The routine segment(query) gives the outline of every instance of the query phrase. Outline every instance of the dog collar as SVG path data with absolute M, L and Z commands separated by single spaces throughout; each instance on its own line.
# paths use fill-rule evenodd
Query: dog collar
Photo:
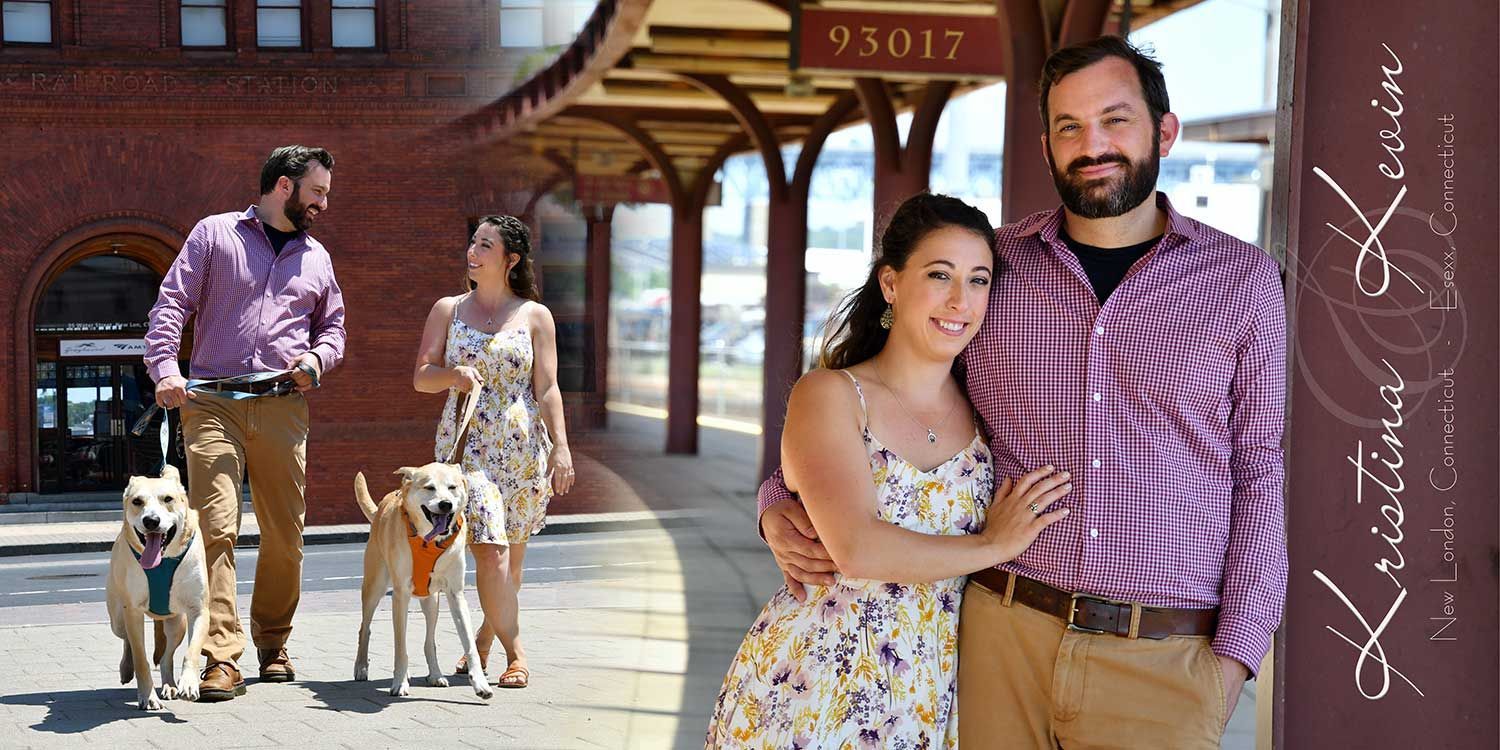
M 455 514 L 455 523 L 449 535 L 442 539 L 437 539 L 430 542 L 417 533 L 414 525 L 407 518 L 408 532 L 407 540 L 411 550 L 413 567 L 412 571 L 413 595 L 421 597 L 428 596 L 431 578 L 436 561 L 448 548 L 463 530 L 464 523 L 463 514 Z
M 170 610 L 170 592 L 175 573 L 187 553 L 186 548 L 183 553 L 176 557 L 164 557 L 156 567 L 142 570 L 148 580 L 149 596 L 149 610 L 152 615 L 167 616 L 173 614 Z M 141 555 L 132 548 L 132 554 L 139 563 Z

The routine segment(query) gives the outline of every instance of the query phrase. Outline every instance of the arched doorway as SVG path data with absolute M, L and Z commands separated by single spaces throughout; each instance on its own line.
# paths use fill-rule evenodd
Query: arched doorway
M 157 296 L 164 257 L 171 253 L 152 238 L 121 234 L 96 238 L 77 248 L 46 282 L 33 311 L 34 353 L 34 424 L 37 490 L 43 494 L 120 490 L 132 474 L 156 474 L 162 463 L 161 416 L 156 417 L 142 436 L 132 436 L 128 430 L 154 399 L 154 388 L 142 360 L 148 315 Z M 166 454 L 175 458 L 177 438 L 173 413 Z

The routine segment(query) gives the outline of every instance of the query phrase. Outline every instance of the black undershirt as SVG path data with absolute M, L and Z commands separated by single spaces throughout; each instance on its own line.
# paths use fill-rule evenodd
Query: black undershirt
M 280 253 L 289 242 L 302 234 L 301 230 L 295 230 L 291 232 L 284 232 L 265 222 L 261 222 L 266 234 L 266 235 L 272 246 L 275 253 L 279 256 Z
M 1065 231 L 1060 231 L 1059 236 L 1080 261 L 1101 306 L 1118 286 L 1133 265 L 1161 241 L 1161 236 L 1130 246 L 1115 248 L 1101 248 L 1080 243 L 1068 236 Z

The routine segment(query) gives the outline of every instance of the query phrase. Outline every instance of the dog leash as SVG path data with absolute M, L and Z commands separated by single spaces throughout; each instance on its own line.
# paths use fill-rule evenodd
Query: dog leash
M 293 370 L 300 370 L 312 378 L 314 389 L 320 385 L 316 370 L 305 363 L 299 363 L 295 368 L 273 371 L 265 371 L 214 379 L 188 379 L 185 390 L 198 391 L 210 390 L 212 386 L 245 384 L 269 381 L 277 381 L 269 390 L 260 394 L 246 394 L 242 397 L 279 396 L 295 391 L 296 385 L 290 377 Z M 128 431 L 133 435 L 141 438 L 158 411 L 164 410 L 158 403 L 152 402 Z M 170 441 L 169 420 L 163 418 L 159 432 L 162 461 L 157 471 L 158 475 L 166 468 Z
M 459 422 L 454 444 L 444 463 L 458 464 L 467 431 L 477 407 L 480 392 L 483 386 L 479 384 L 473 391 L 468 393 L 462 416 Z

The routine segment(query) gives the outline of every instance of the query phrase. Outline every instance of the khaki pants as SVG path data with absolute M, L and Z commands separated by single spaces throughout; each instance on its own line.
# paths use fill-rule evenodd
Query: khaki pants
M 241 479 L 248 467 L 255 518 L 261 535 L 251 603 L 251 638 L 258 648 L 278 648 L 285 645 L 300 596 L 308 409 L 302 394 L 235 400 L 201 393 L 181 409 L 192 507 L 197 510 L 204 539 L 208 577 L 210 623 L 204 650 L 207 664 L 238 661 L 246 646 L 236 604 L 237 585 L 234 552 L 241 518 Z
M 1134 639 L 1069 631 L 1062 620 L 1013 601 L 975 582 L 969 582 L 962 602 L 959 641 L 959 745 L 967 750 L 1053 748 L 1080 750 L 1092 748 L 1218 748 L 1226 716 L 1222 671 L 1206 637 L 1172 636 L 1162 640 Z

